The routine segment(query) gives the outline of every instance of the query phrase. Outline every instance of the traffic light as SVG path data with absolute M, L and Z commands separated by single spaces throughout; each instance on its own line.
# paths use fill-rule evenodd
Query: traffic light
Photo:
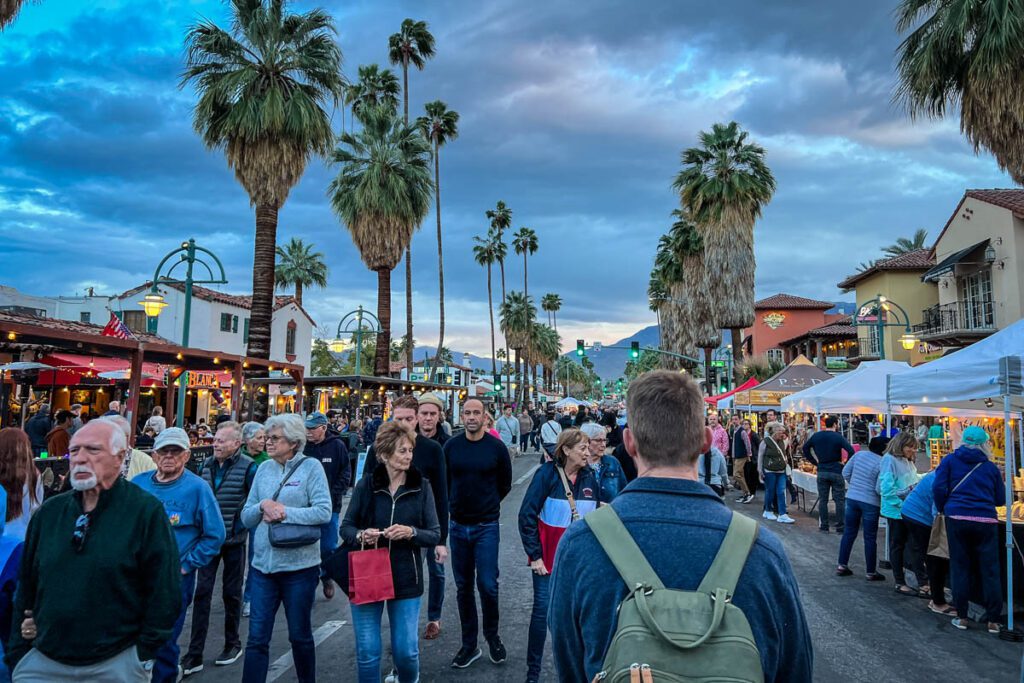
M 499 373 L 495 373 L 493 376 L 493 383 L 494 391 L 502 391 L 502 385 Z
M 576 348 L 576 352 L 577 356 L 582 357 L 585 355 L 585 343 L 583 339 L 577 339 Z
M 621 378 L 617 380 L 617 392 L 620 393 L 622 392 L 623 384 L 622 380 Z
M 638 341 L 632 341 L 631 344 L 630 353 L 630 357 L 635 360 L 639 358 L 640 354 L 640 346 Z

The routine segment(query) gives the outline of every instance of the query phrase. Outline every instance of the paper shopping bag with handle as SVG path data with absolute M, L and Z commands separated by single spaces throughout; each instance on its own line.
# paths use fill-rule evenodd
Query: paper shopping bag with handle
M 348 554 L 349 568 L 349 580 L 348 593 L 351 603 L 359 605 L 394 599 L 395 594 L 388 547 L 367 550 L 353 551 Z

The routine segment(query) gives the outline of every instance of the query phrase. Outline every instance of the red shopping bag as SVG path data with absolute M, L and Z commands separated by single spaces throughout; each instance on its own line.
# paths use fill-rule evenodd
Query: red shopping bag
M 367 550 L 353 551 L 348 554 L 349 570 L 349 578 L 348 593 L 351 603 L 359 605 L 394 599 L 395 594 L 388 547 Z

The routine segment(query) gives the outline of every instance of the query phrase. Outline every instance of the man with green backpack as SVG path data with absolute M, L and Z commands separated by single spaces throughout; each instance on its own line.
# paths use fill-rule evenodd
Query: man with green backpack
M 637 464 L 638 475 L 613 502 L 570 526 L 559 544 L 551 583 L 548 622 L 559 680 L 652 683 L 659 681 L 811 682 L 814 654 L 793 571 L 779 540 L 753 520 L 730 511 L 713 491 L 697 479 L 697 457 L 710 447 L 711 435 L 704 425 L 702 396 L 696 383 L 685 374 L 656 370 L 633 382 L 627 399 L 630 422 L 622 437 L 627 451 Z

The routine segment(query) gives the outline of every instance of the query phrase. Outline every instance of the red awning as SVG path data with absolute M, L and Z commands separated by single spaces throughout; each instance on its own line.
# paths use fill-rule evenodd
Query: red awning
M 704 400 L 712 405 L 716 405 L 719 400 L 729 397 L 738 392 L 747 390 L 759 385 L 759 382 L 756 378 L 752 377 L 741 385 L 727 392 L 715 396 L 705 397 Z
M 102 378 L 95 380 L 100 373 L 129 370 L 130 364 L 129 360 L 98 356 L 58 353 L 45 356 L 40 362 L 58 368 L 54 371 L 41 371 L 36 385 L 78 385 L 83 377 L 94 378 L 91 383 L 102 382 Z M 165 367 L 157 363 L 143 362 L 143 373 L 150 377 L 143 377 L 141 383 L 142 387 L 162 387 Z

